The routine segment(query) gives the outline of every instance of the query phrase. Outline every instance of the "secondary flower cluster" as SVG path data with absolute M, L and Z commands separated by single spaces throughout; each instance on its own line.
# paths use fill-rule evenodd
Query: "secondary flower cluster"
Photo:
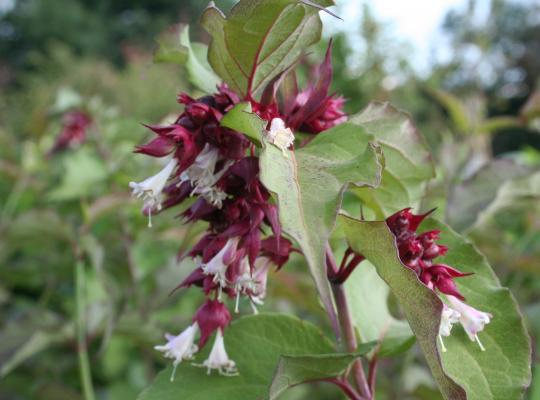
M 436 230 L 428 231 L 418 234 L 417 230 L 420 224 L 432 211 L 421 215 L 412 214 L 410 207 L 398 212 L 387 218 L 386 223 L 395 236 L 400 258 L 404 265 L 414 271 L 422 282 L 432 290 L 445 294 L 449 305 L 444 304 L 441 320 L 439 335 L 442 350 L 446 352 L 442 337 L 450 335 L 452 324 L 459 321 L 470 339 L 477 342 L 482 350 L 485 350 L 478 337 L 478 333 L 490 322 L 491 315 L 477 310 L 463 302 L 465 299 L 459 291 L 453 279 L 472 275 L 468 273 L 463 273 L 448 265 L 435 262 L 436 257 L 445 255 L 449 251 L 447 247 L 437 243 L 441 231 Z
M 135 152 L 158 158 L 167 158 L 161 171 L 141 182 L 130 182 L 133 195 L 144 199 L 143 213 L 148 216 L 148 226 L 152 226 L 152 215 L 180 204 L 190 197 L 195 198 L 181 216 L 187 222 L 204 221 L 208 223 L 207 231 L 187 254 L 197 261 L 197 266 L 176 289 L 194 286 L 202 289 L 207 299 L 194 316 L 191 325 L 177 336 L 166 335 L 167 343 L 155 348 L 174 360 L 174 368 L 183 360 L 192 359 L 213 333 L 217 334 L 209 358 L 199 365 L 226 375 L 237 374 L 235 363 L 228 357 L 224 344 L 223 334 L 232 317 L 224 302 L 227 297 L 235 300 L 235 311 L 238 312 L 241 298 L 247 298 L 255 313 L 257 305 L 262 304 L 266 294 L 267 276 L 272 267 L 278 269 L 286 263 L 292 250 L 292 243 L 282 236 L 276 205 L 272 204 L 269 193 L 259 180 L 259 165 L 255 146 L 240 133 L 221 126 L 220 122 L 225 114 L 242 100 L 223 83 L 214 95 L 194 99 L 183 93 L 178 96 L 178 102 L 184 105 L 184 111 L 173 124 L 164 126 L 146 126 L 157 135 L 151 141 L 136 148 Z M 275 82 L 269 85 L 260 101 L 254 101 L 248 93 L 245 100 L 250 102 L 254 112 L 267 122 L 265 135 L 268 141 L 284 152 L 294 144 L 293 128 L 316 134 L 344 121 L 346 117 L 342 109 L 344 99 L 328 94 L 331 76 L 330 47 L 324 62 L 316 70 L 315 84 L 278 104 Z M 194 344 L 198 334 L 199 342 Z
M 69 148 L 78 146 L 86 140 L 87 130 L 92 123 L 92 119 L 86 112 L 79 110 L 73 110 L 64 114 L 62 118 L 62 130 L 58 135 L 53 146 L 49 152 L 49 154 L 53 154 L 65 150 Z

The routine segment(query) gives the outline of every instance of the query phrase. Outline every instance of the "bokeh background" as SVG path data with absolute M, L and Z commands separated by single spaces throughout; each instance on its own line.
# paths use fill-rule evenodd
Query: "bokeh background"
M 179 21 L 190 24 L 192 38 L 205 43 L 208 39 L 196 24 L 206 2 L 197 0 L 0 0 L 0 400 L 38 399 L 71 400 L 84 399 L 79 378 L 78 340 L 86 346 L 94 387 L 99 399 L 133 400 L 166 363 L 153 348 L 165 330 L 176 332 L 184 327 L 202 298 L 196 290 L 168 294 L 190 269 L 189 263 L 178 264 L 175 257 L 201 232 L 198 226 L 186 228 L 171 210 L 154 219 L 154 228 L 148 229 L 137 202 L 129 198 L 128 182 L 146 177 L 158 169 L 151 159 L 131 154 L 133 146 L 144 141 L 149 134 L 140 123 L 156 123 L 182 110 L 174 99 L 181 90 L 191 91 L 181 67 L 153 62 L 157 36 Z M 305 60 L 306 70 L 322 56 L 329 36 L 334 38 L 334 90 L 347 98 L 347 112 L 356 112 L 373 100 L 390 101 L 413 116 L 432 149 L 439 175 L 430 185 L 422 209 L 438 205 L 437 215 L 471 238 L 486 255 L 502 281 L 518 299 L 536 345 L 540 334 L 540 94 L 540 2 L 501 0 L 382 1 L 338 0 L 335 11 L 344 21 L 325 15 L 325 39 Z M 382 362 L 377 399 L 441 399 L 417 349 L 405 355 Z M 302 262 L 296 259 L 271 279 L 266 309 L 290 312 L 328 327 Z M 82 112 L 90 118 L 84 143 L 61 152 L 49 152 L 73 111 Z M 315 388 L 302 385 L 286 394 L 285 399 L 336 399 L 336 390 L 323 384 Z M 540 371 L 536 368 L 528 399 L 540 399 Z M 86 328 L 88 337 L 76 338 L 77 326 Z M 233 0 L 215 2 L 224 10 L 231 8 Z

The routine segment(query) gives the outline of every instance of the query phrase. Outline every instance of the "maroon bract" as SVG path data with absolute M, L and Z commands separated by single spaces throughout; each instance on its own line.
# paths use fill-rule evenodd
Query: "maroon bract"
M 332 66 L 331 62 L 332 48 L 332 44 L 330 43 L 327 50 L 324 62 L 318 66 L 312 80 L 315 84 L 310 85 L 304 90 L 296 94 L 295 98 L 286 100 L 286 104 L 285 115 L 287 115 L 286 122 L 291 129 L 316 134 L 333 127 L 347 120 L 347 116 L 343 110 L 343 106 L 345 101 L 343 97 L 328 94 L 332 78 Z
M 210 335 L 218 329 L 224 330 L 229 324 L 231 320 L 231 316 L 226 306 L 218 300 L 212 300 L 208 299 L 197 311 L 193 318 L 193 322 L 197 324 L 201 332 L 201 335 L 199 341 L 199 346 L 203 347 L 206 343 Z

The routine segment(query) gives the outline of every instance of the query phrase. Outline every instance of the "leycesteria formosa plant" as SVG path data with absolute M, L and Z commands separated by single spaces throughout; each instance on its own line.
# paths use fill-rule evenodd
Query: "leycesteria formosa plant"
M 178 45 L 159 48 L 158 59 L 181 61 L 192 84 L 207 95 L 196 97 L 181 92 L 177 99 L 183 110 L 170 125 L 146 125 L 155 135 L 149 142 L 137 146 L 135 152 L 156 158 L 163 166 L 155 175 L 130 185 L 134 195 L 143 199 L 142 210 L 151 228 L 153 217 L 167 209 L 182 207 L 181 224 L 205 223 L 206 229 L 185 255 L 193 260 L 196 268 L 176 286 L 176 290 L 200 289 L 206 298 L 187 326 L 175 327 L 178 334 L 169 334 L 154 348 L 172 361 L 172 369 L 161 374 L 140 399 L 275 399 L 289 387 L 306 382 L 329 382 L 351 399 L 374 399 L 379 360 L 405 352 L 416 339 L 445 399 L 519 399 L 529 382 L 530 343 L 516 304 L 508 290 L 501 287 L 483 256 L 466 240 L 432 217 L 435 211 L 419 212 L 425 185 L 434 176 L 432 162 L 425 143 L 408 116 L 387 104 L 371 103 L 360 114 L 345 114 L 343 97 L 331 91 L 332 65 L 331 41 L 323 61 L 312 70 L 305 87 L 298 87 L 295 70 L 304 62 L 307 48 L 320 40 L 322 25 L 319 14 L 333 3 L 329 0 L 240 0 L 227 17 L 211 3 L 202 15 L 202 24 L 211 36 L 209 48 L 189 42 L 187 27 L 181 31 Z M 292 252 L 299 252 L 309 270 L 332 329 L 323 329 L 290 316 L 268 312 L 264 306 L 268 280 L 286 266 Z M 406 321 L 391 317 L 387 304 L 388 287 L 398 301 Z M 254 315 L 235 318 L 244 303 L 250 306 Z

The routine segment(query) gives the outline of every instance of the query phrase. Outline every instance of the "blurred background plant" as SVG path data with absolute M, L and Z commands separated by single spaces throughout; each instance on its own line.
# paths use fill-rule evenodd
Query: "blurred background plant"
M 165 363 L 151 347 L 160 341 L 162 330 L 186 325 L 200 299 L 196 292 L 168 294 L 191 268 L 188 261 L 177 262 L 177 251 L 199 234 L 198 226 L 187 230 L 177 218 L 154 218 L 154 228 L 148 229 L 137 204 L 130 199 L 127 182 L 145 177 L 157 167 L 144 157 L 132 156 L 132 147 L 148 135 L 140 123 L 156 123 L 182 111 L 174 99 L 180 90 L 190 90 L 181 68 L 151 61 L 156 37 L 179 21 L 193 24 L 190 35 L 200 41 L 208 40 L 194 24 L 206 4 L 198 1 L 19 0 L 0 8 L 0 266 L 0 399 L 76 399 L 81 398 L 134 399 Z M 418 71 L 406 40 L 393 34 L 390 26 L 378 20 L 369 2 L 339 0 L 336 12 L 344 16 L 352 3 L 362 10 L 354 24 L 331 20 L 328 35 L 334 36 L 334 91 L 345 95 L 349 111 L 356 111 L 372 100 L 387 100 L 410 112 L 432 147 L 439 175 L 429 187 L 422 208 L 435 207 L 457 231 L 465 232 L 486 255 L 504 284 L 511 287 L 527 317 L 536 342 L 540 336 L 540 107 L 540 5 L 532 1 L 471 1 L 447 13 L 443 26 L 450 56 L 444 61 L 432 61 L 427 71 Z M 311 281 L 298 257 L 272 279 L 266 309 L 285 311 L 325 324 Z M 384 360 L 387 373 L 380 376 L 377 399 L 440 399 L 419 353 L 412 351 L 403 359 Z M 80 128 L 81 140 L 71 142 L 63 151 L 51 152 L 59 133 L 67 128 L 66 115 L 76 112 L 88 116 L 89 123 Z M 327 399 L 335 392 L 323 384 L 316 389 L 304 385 L 285 394 L 284 399 Z M 528 399 L 540 398 L 539 359 Z M 305 59 L 307 67 L 322 56 L 324 43 Z M 217 2 L 222 9 L 230 8 L 234 0 Z M 480 8 L 485 18 L 478 18 Z

